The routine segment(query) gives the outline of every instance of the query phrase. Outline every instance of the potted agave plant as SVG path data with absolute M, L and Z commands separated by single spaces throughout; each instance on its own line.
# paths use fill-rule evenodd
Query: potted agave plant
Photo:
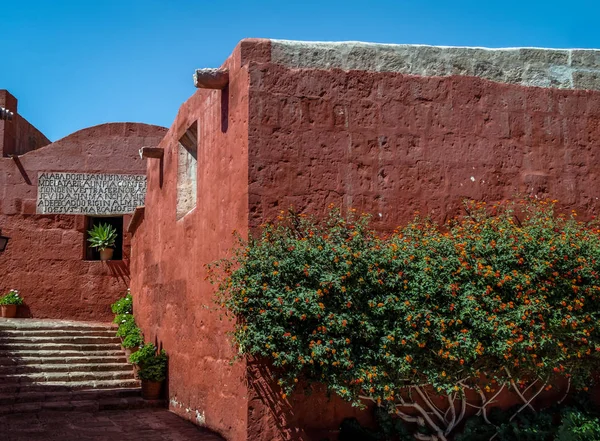
M 0 298 L 0 316 L 4 318 L 12 318 L 16 317 L 17 307 L 23 304 L 23 299 L 19 296 L 19 292 L 15 289 L 11 289 L 8 293 Z
M 115 242 L 117 237 L 116 229 L 111 224 L 102 224 L 100 223 L 88 231 L 90 246 L 99 250 L 100 254 L 100 260 L 104 261 L 111 260 L 113 255 Z
M 155 400 L 159 398 L 161 393 L 162 383 L 166 379 L 167 371 L 167 356 L 164 350 L 159 351 L 153 343 L 146 343 L 136 352 L 130 356 L 129 361 L 138 367 L 137 374 L 142 383 L 142 397 L 147 400 Z

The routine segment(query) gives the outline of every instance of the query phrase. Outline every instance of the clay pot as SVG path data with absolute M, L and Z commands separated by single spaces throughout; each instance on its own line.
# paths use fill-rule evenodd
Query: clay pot
M 147 380 L 142 380 L 142 398 L 146 400 L 156 400 L 160 398 L 162 382 L 155 382 Z
M 17 305 L 3 305 L 1 306 L 0 307 L 0 311 L 1 317 L 6 318 L 12 318 L 16 317 L 17 309 Z
M 102 250 L 100 250 L 100 260 L 103 261 L 107 261 L 112 259 L 113 255 L 114 249 L 110 248 L 106 248 Z

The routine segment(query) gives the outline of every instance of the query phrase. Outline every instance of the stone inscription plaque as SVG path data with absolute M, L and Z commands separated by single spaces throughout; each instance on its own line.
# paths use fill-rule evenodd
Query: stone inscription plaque
M 118 215 L 132 213 L 136 207 L 144 204 L 146 189 L 146 175 L 67 173 L 42 172 L 38 177 L 37 214 L 76 214 L 99 215 Z

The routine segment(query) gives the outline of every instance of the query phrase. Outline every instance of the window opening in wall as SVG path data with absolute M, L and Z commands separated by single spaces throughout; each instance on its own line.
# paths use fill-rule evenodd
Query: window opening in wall
M 84 236 L 85 242 L 85 260 L 100 260 L 100 253 L 97 249 L 90 246 L 90 242 L 88 241 L 89 235 L 88 231 L 98 224 L 108 224 L 114 227 L 117 231 L 117 235 L 112 260 L 122 260 L 123 256 L 123 216 L 116 216 L 114 217 L 86 217 L 86 228 Z
M 198 140 L 198 133 L 197 122 L 194 122 L 186 131 L 184 135 L 180 138 L 178 146 L 178 161 L 177 184 L 177 220 L 183 217 L 196 206 L 197 190 L 197 162 Z

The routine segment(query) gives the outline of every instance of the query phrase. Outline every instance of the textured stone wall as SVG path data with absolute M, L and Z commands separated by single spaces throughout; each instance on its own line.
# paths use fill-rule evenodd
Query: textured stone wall
M 0 156 L 19 155 L 42 147 L 51 143 L 42 133 L 18 113 L 18 100 L 6 90 L 0 90 L 0 107 L 4 107 L 14 113 L 14 117 L 12 121 L 0 121 Z
M 305 42 L 278 40 L 272 40 L 272 62 L 289 68 L 360 70 L 379 72 L 395 72 L 423 76 L 446 76 L 457 75 L 478 77 L 498 82 L 528 86 L 600 90 L 600 50 L 522 48 L 496 49 L 461 47 L 444 47 L 420 45 L 401 45 L 354 42 Z
M 439 220 L 456 212 L 463 197 L 498 201 L 519 194 L 556 198 L 566 207 L 598 213 L 600 192 L 596 181 L 600 169 L 596 149 L 600 136 L 600 92 L 518 86 L 465 76 L 442 77 L 412 76 L 388 72 L 299 69 L 272 63 L 258 63 L 251 69 L 250 132 L 250 200 L 253 226 L 275 217 L 279 210 L 293 205 L 298 209 L 320 213 L 330 203 L 353 206 L 374 214 L 382 228 L 392 228 L 418 211 L 432 214 Z
M 85 232 L 86 228 L 85 215 L 36 215 L 38 174 L 42 172 L 74 172 L 144 174 L 146 167 L 145 160 L 139 159 L 138 150 L 144 146 L 157 146 L 167 129 L 142 124 L 117 123 L 98 126 L 80 131 L 43 148 L 23 154 L 18 160 L 0 157 L 0 229 L 10 240 L 7 250 L 0 254 L 0 294 L 11 288 L 19 289 L 26 301 L 26 308 L 21 308 L 21 314 L 37 317 L 108 321 L 112 319 L 110 304 L 120 297 L 129 285 L 129 237 L 124 238 L 124 261 L 101 262 L 84 260 Z
M 212 286 L 206 279 L 205 265 L 225 255 L 235 242 L 233 230 L 246 234 L 248 226 L 248 153 L 248 86 L 247 69 L 241 65 L 239 49 L 225 64 L 230 70 L 230 84 L 224 91 L 203 89 L 196 92 L 182 107 L 160 146 L 164 148 L 164 160 L 149 159 L 146 204 L 143 222 L 133 235 L 131 287 L 134 299 L 134 312 L 147 340 L 155 341 L 169 353 L 168 397 L 171 410 L 196 423 L 211 428 L 230 440 L 243 441 L 247 439 L 248 397 L 245 381 L 245 363 L 229 364 L 236 354 L 227 337 L 232 325 L 216 305 Z M 194 183 L 197 187 L 197 197 L 193 202 L 193 208 L 182 217 L 178 216 L 178 168 L 179 162 L 180 140 L 193 123 L 197 121 L 197 170 Z
M 11 154 L 21 155 L 27 152 L 35 150 L 50 144 L 51 142 L 46 136 L 19 114 L 16 114 L 15 118 L 16 130 L 16 140 L 14 148 Z M 5 153 L 10 152 L 7 149 Z

